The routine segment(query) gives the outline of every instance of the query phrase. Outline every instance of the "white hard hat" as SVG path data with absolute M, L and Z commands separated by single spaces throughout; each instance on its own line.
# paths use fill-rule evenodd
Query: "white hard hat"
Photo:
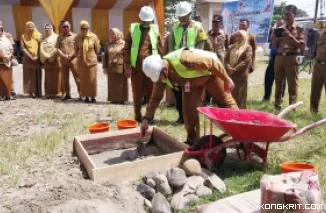
M 150 22 L 148 21 L 153 21 L 154 19 L 154 12 L 152 8 L 148 6 L 145 6 L 141 8 L 139 15 L 140 20 L 143 21 Z
M 176 17 L 182 17 L 187 15 L 192 12 L 192 9 L 190 3 L 186 1 L 183 1 L 179 2 L 176 6 Z
M 158 81 L 163 67 L 162 60 L 160 56 L 161 55 L 150 55 L 144 59 L 142 69 L 146 76 L 150 78 L 153 82 L 157 82 Z

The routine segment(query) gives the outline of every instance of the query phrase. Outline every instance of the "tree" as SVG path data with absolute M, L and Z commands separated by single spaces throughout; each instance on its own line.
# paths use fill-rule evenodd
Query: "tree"
M 282 18 L 283 14 L 283 12 L 286 6 L 288 5 L 286 1 L 281 1 L 281 4 L 278 6 L 274 6 L 274 8 L 272 20 L 272 24 L 273 24 L 278 20 Z M 295 16 L 300 17 L 307 17 L 309 16 L 306 11 L 303 10 L 299 8 L 297 8 L 297 15 Z

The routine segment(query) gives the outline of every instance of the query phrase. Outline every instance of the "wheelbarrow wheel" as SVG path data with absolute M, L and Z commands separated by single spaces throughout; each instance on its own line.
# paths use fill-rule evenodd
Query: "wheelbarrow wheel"
M 206 150 L 213 148 L 223 143 L 223 141 L 219 138 L 213 135 L 207 135 L 198 139 L 191 148 L 191 149 L 195 151 Z M 214 152 L 212 153 L 208 156 L 211 162 L 216 168 L 222 165 L 226 157 L 226 148 L 222 148 L 219 152 Z M 204 153 L 202 156 L 198 157 L 198 159 L 202 165 L 202 166 L 206 166 Z M 210 140 L 212 136 L 212 143 L 210 148 Z

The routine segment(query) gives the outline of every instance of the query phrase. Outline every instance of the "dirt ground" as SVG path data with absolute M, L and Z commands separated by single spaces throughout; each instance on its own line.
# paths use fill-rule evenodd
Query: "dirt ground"
M 72 155 L 72 145 L 74 135 L 87 134 L 87 125 L 97 120 L 108 120 L 113 121 L 118 118 L 133 118 L 133 110 L 130 102 L 122 106 L 109 105 L 106 101 L 107 93 L 107 80 L 99 67 L 98 82 L 98 104 L 87 104 L 74 101 L 64 102 L 53 100 L 37 99 L 33 100 L 23 96 L 14 101 L 6 102 L 0 102 L 0 197 L 0 213 L 7 213 L 122 213 L 132 213 L 145 212 L 143 208 L 143 198 L 135 191 L 135 184 L 123 183 L 116 185 L 109 184 L 99 185 L 87 179 L 76 156 Z M 18 94 L 22 94 L 22 67 L 14 68 L 15 87 Z M 262 65 L 257 72 L 251 75 L 250 81 L 252 85 L 263 84 L 263 75 L 266 65 Z M 72 96 L 77 97 L 75 85 L 71 76 Z

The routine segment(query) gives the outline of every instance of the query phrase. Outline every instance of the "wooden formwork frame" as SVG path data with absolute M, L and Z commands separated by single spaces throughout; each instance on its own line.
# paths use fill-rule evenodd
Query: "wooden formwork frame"
M 138 178 L 143 176 L 147 173 L 153 171 L 157 171 L 168 168 L 179 166 L 187 157 L 184 155 L 184 151 L 188 146 L 163 132 L 163 131 L 155 127 L 150 127 L 143 138 L 141 136 L 139 128 L 115 131 L 104 133 L 93 134 L 77 136 L 74 139 L 74 151 L 85 168 L 91 180 L 101 183 L 106 182 L 119 183 L 125 181 L 137 180 Z M 105 167 L 97 168 L 96 166 L 90 157 L 91 154 L 98 153 L 104 151 L 130 148 L 135 147 L 138 140 L 146 140 L 150 143 L 154 143 L 166 154 L 164 155 L 136 160 L 138 161 L 120 163 L 120 164 L 109 165 Z

